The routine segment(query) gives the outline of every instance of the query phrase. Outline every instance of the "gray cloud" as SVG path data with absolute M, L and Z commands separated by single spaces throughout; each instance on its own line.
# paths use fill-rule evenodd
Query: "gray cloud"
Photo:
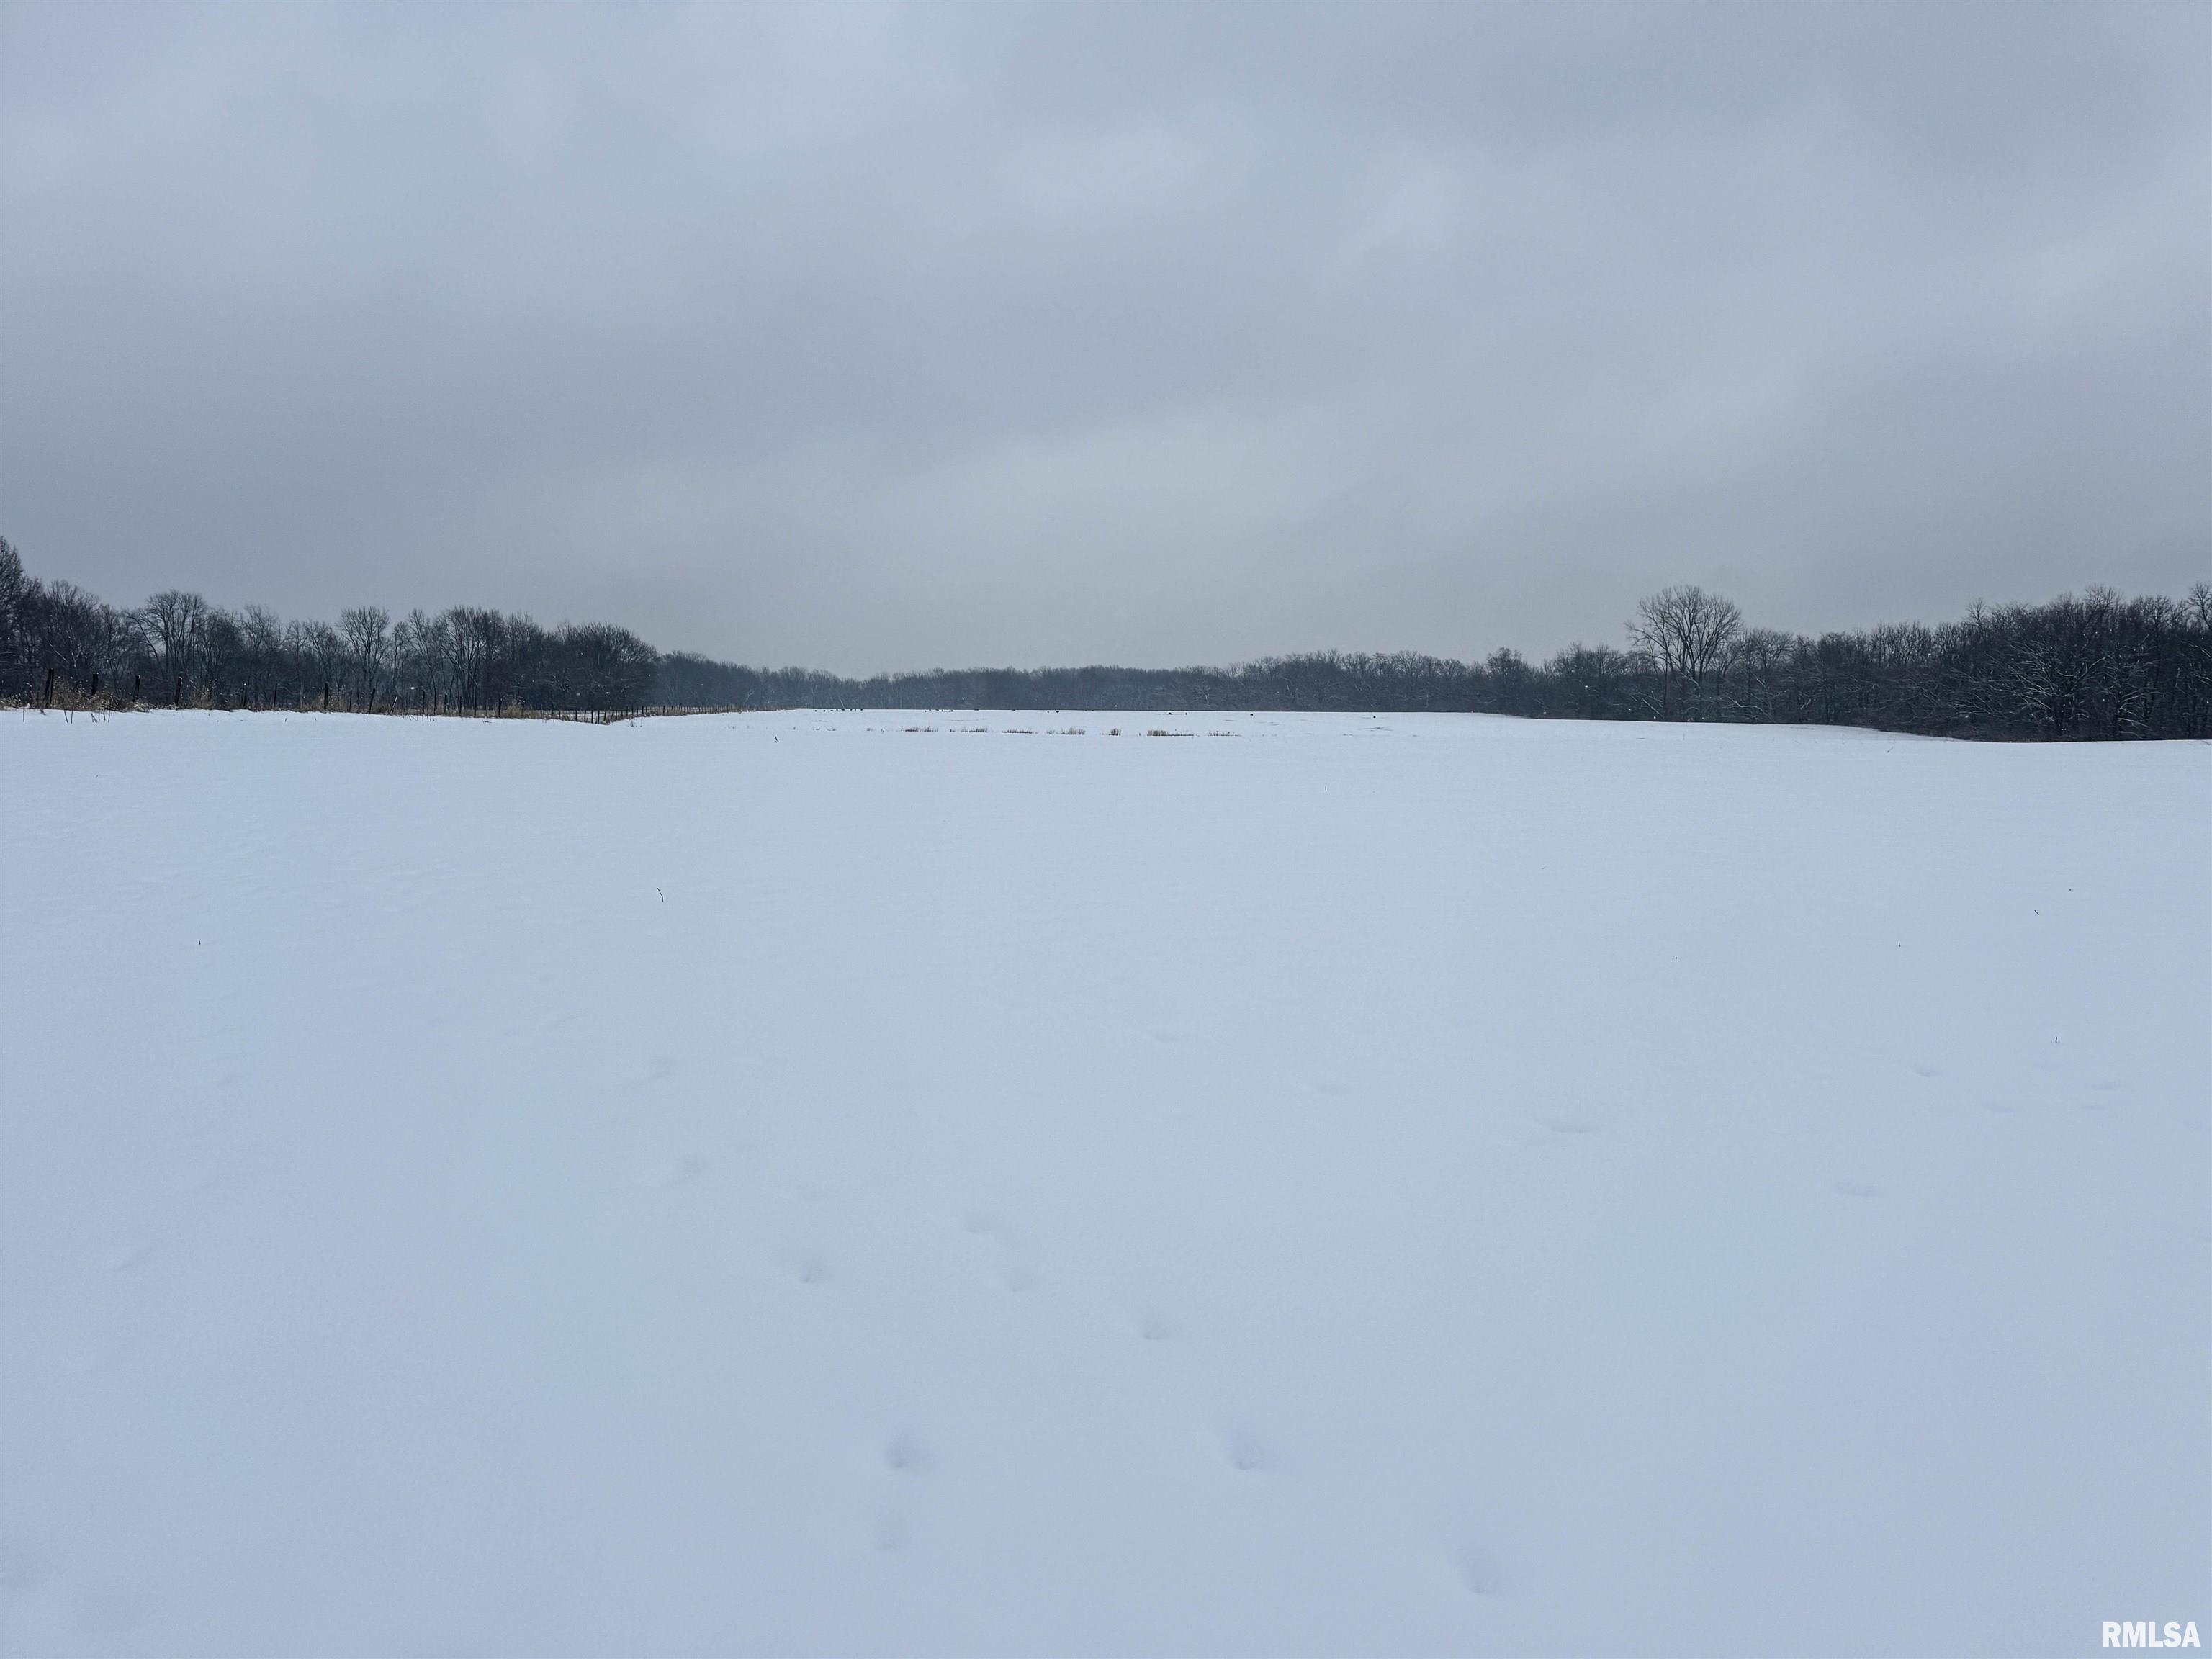
M 2172 592 L 2212 570 L 2212 21 L 2204 8 L 139 9 L 15 5 L 0 11 L 0 523 L 36 568 L 129 601 L 172 581 L 296 612 L 464 601 L 623 621 L 662 645 L 849 670 L 974 662 L 1217 660 L 1319 644 L 1470 652 L 1613 638 L 1636 593 L 1674 579 L 1720 583 L 1761 621 L 1811 630 L 2106 582 Z

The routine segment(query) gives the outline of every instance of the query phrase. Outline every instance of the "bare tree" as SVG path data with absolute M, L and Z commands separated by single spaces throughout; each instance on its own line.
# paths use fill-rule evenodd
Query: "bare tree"
M 1492 712 L 1516 715 L 1529 715 L 1541 712 L 1541 690 L 1534 671 L 1519 653 L 1509 647 L 1499 647 L 1483 663 Z
M 1735 603 L 1692 585 L 1671 586 L 1639 601 L 1637 617 L 1628 624 L 1630 639 L 1656 659 L 1662 676 L 1662 718 L 1699 719 L 1705 711 L 1706 683 L 1725 659 L 1729 647 L 1742 629 L 1741 615 Z
M 439 696 L 445 649 L 441 641 L 441 623 L 418 608 L 394 625 L 392 648 L 394 693 L 414 706 L 428 709 Z
M 21 599 L 23 629 L 28 659 L 37 671 L 51 670 L 62 680 L 77 690 L 89 690 L 104 668 L 112 673 L 115 664 L 128 658 L 136 641 L 131 621 L 91 593 L 64 580 L 44 583 L 27 580 Z
M 208 611 L 206 601 L 198 594 L 167 589 L 151 597 L 142 612 L 148 632 L 157 652 L 164 676 L 175 684 L 193 678 L 198 669 L 198 656 Z
M 246 681 L 243 689 L 249 705 L 258 708 L 273 699 L 276 678 L 282 662 L 284 646 L 284 626 L 276 615 L 264 606 L 247 605 L 240 614 L 241 659 Z
M 373 708 L 390 640 L 389 616 L 381 607 L 360 605 L 343 611 L 339 622 L 347 646 L 349 679 L 364 710 Z
M 334 682 L 342 682 L 348 654 L 344 639 L 336 628 L 324 622 L 302 623 L 295 621 L 287 627 L 284 648 L 300 665 L 303 672 L 301 692 L 311 701 L 316 699 L 319 687 L 325 690 Z
M 502 621 L 498 612 L 477 607 L 456 606 L 448 609 L 438 620 L 443 625 L 440 641 L 445 648 L 455 706 L 465 708 L 486 708 L 492 706 L 493 657 Z
M 25 608 L 27 580 L 17 549 L 0 536 L 0 690 L 13 690 L 24 684 L 28 666 Z
M 1723 685 L 1728 718 L 1765 721 L 1793 717 L 1794 711 L 1784 708 L 1784 700 L 1796 659 L 1808 643 L 1781 630 L 1755 628 L 1743 631 L 1724 654 Z

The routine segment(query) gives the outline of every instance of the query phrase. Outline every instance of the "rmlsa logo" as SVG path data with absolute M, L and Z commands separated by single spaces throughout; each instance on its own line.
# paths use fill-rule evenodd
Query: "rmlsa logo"
M 2185 1625 L 2170 1621 L 2160 1626 L 2154 1622 L 2107 1622 L 2102 1624 L 2102 1646 L 2106 1648 L 2199 1648 L 2201 1644 L 2197 1628 L 2193 1621 Z

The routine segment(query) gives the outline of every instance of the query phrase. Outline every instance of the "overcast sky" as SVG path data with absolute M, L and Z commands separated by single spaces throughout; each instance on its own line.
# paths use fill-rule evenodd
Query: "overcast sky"
M 170 584 L 298 614 L 465 602 L 627 623 L 661 647 L 852 671 L 974 663 L 1223 661 L 1319 646 L 1468 653 L 1618 640 L 1637 594 L 1675 580 L 1720 586 L 1759 621 L 1810 632 L 2106 583 L 2175 592 L 2212 574 L 2212 9 L 2203 6 L 582 8 L 8 6 L 0 9 L 0 520 L 32 568 L 131 604 Z

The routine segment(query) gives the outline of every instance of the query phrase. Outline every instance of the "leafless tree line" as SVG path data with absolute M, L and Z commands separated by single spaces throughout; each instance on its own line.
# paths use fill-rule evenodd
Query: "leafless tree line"
M 1669 587 L 1639 602 L 1621 646 L 1574 644 L 1538 665 L 1506 648 L 1474 663 L 1416 653 L 1314 653 L 1263 659 L 1227 669 L 971 669 L 847 678 L 809 670 L 757 668 L 655 650 L 624 629 L 597 623 L 544 628 L 526 617 L 464 607 L 394 619 L 371 605 L 344 611 L 337 623 L 285 622 L 258 605 L 228 612 L 189 592 L 162 592 L 136 611 L 118 611 L 70 582 L 27 578 L 15 550 L 0 539 L 0 694 L 33 700 L 58 685 L 155 702 L 397 710 L 605 710 L 727 707 L 1133 708 L 1483 712 L 1538 717 L 1843 725 L 1995 739 L 2212 738 L 2212 587 L 2199 582 L 2184 599 L 2125 598 L 2100 586 L 2040 605 L 1977 605 L 1955 623 L 1892 624 L 1814 637 L 1747 626 L 1734 603 L 1695 586 Z
M 118 610 L 67 580 L 42 581 L 24 574 L 17 550 L 0 539 L 0 690 L 34 701 L 60 686 L 80 696 L 100 694 L 153 703 L 370 710 L 630 709 L 654 702 L 659 653 L 627 630 L 602 623 L 545 628 L 527 617 L 464 606 L 432 615 L 418 610 L 396 620 L 375 605 L 346 609 L 336 623 L 285 621 L 258 605 L 228 611 L 189 592 L 163 591 L 136 610 Z
M 662 658 L 662 700 L 673 702 L 842 708 L 1411 711 L 1470 711 L 1535 717 L 1844 725 L 1964 737 L 2045 739 L 2212 737 L 2212 587 L 2198 583 L 2185 599 L 2124 599 L 2103 587 L 2037 605 L 1976 606 L 1960 621 L 1933 627 L 1905 623 L 1809 636 L 1746 626 L 1735 604 L 1695 587 L 1670 587 L 1640 602 L 1622 647 L 1574 644 L 1539 665 L 1507 648 L 1474 663 L 1415 653 L 1318 653 L 1267 658 L 1231 668 L 935 671 L 852 680 L 799 669 L 760 670 L 678 654 Z

